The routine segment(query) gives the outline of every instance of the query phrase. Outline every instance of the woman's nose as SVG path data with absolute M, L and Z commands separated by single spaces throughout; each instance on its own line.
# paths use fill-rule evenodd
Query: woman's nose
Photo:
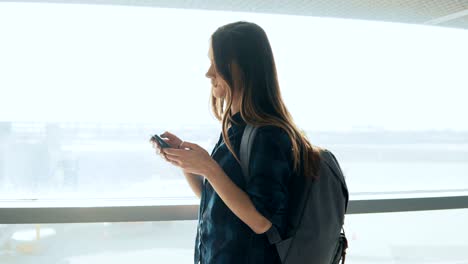
M 208 70 L 205 75 L 207 78 L 212 78 L 213 76 L 211 69 L 212 68 L 208 69 Z
M 207 71 L 205 75 L 207 78 L 212 78 L 214 77 L 213 70 L 213 65 L 210 65 L 210 66 Z

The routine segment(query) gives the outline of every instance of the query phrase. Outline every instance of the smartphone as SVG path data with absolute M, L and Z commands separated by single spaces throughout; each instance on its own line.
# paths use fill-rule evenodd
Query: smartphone
M 171 148 L 171 146 L 156 134 L 151 137 L 151 140 L 157 141 L 161 147 L 162 148 Z

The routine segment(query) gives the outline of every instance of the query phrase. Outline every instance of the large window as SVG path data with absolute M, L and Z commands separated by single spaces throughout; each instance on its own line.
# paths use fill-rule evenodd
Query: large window
M 338 158 L 345 173 L 352 202 L 344 225 L 350 244 L 347 260 L 353 263 L 466 263 L 467 237 L 466 227 L 468 188 L 468 121 L 466 63 L 468 59 L 468 31 L 416 25 L 281 15 L 103 5 L 24 3 L 0 3 L 0 263 L 130 263 L 137 259 L 139 263 L 187 263 L 193 260 L 198 200 L 193 194 L 180 170 L 160 158 L 148 142 L 150 135 L 170 131 L 187 141 L 196 142 L 211 152 L 222 128 L 209 110 L 210 83 L 204 76 L 209 64 L 207 55 L 210 35 L 218 26 L 241 19 L 262 25 L 270 39 L 277 65 L 282 95 L 298 126 L 305 131 L 312 143 L 332 150 Z M 426 196 L 454 196 L 430 198 Z M 416 210 L 453 209 L 434 211 Z
M 297 124 L 306 132 L 312 143 L 331 149 L 340 160 L 352 195 L 363 193 L 440 191 L 468 189 L 468 122 L 464 121 L 468 112 L 466 66 L 468 59 L 468 31 L 427 26 L 310 17 L 136 7 L 60 4 L 0 3 L 0 90 L 0 199 L 29 199 L 79 197 L 194 197 L 180 170 L 156 156 L 148 141 L 150 134 L 171 131 L 185 140 L 197 143 L 211 151 L 220 132 L 220 126 L 211 113 L 209 103 L 210 83 L 204 76 L 209 63 L 207 55 L 210 35 L 219 25 L 239 20 L 257 22 L 268 34 L 275 55 L 282 95 Z

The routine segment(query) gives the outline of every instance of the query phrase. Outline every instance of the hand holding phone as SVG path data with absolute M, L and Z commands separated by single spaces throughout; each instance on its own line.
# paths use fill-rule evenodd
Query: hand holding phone
M 172 148 L 171 146 L 156 134 L 152 136 L 151 139 L 152 140 L 157 142 L 161 148 Z
M 150 142 L 156 143 L 158 148 L 179 148 L 183 142 L 180 138 L 168 131 L 164 132 L 163 134 L 151 136 Z M 160 138 L 164 136 L 164 139 Z

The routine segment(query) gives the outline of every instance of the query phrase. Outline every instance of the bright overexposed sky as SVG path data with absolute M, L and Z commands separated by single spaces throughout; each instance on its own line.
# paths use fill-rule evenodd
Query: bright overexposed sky
M 102 5 L 25 3 L 0 3 L 0 121 L 51 121 L 145 122 L 170 125 L 187 124 L 218 124 L 209 109 L 210 82 L 204 76 L 209 64 L 207 54 L 210 35 L 221 25 L 240 20 L 255 22 L 265 29 L 273 48 L 282 95 L 296 122 L 301 128 L 323 130 L 377 128 L 396 130 L 414 130 L 437 129 L 468 130 L 466 99 L 468 95 L 468 30 L 392 23 L 282 15 Z

